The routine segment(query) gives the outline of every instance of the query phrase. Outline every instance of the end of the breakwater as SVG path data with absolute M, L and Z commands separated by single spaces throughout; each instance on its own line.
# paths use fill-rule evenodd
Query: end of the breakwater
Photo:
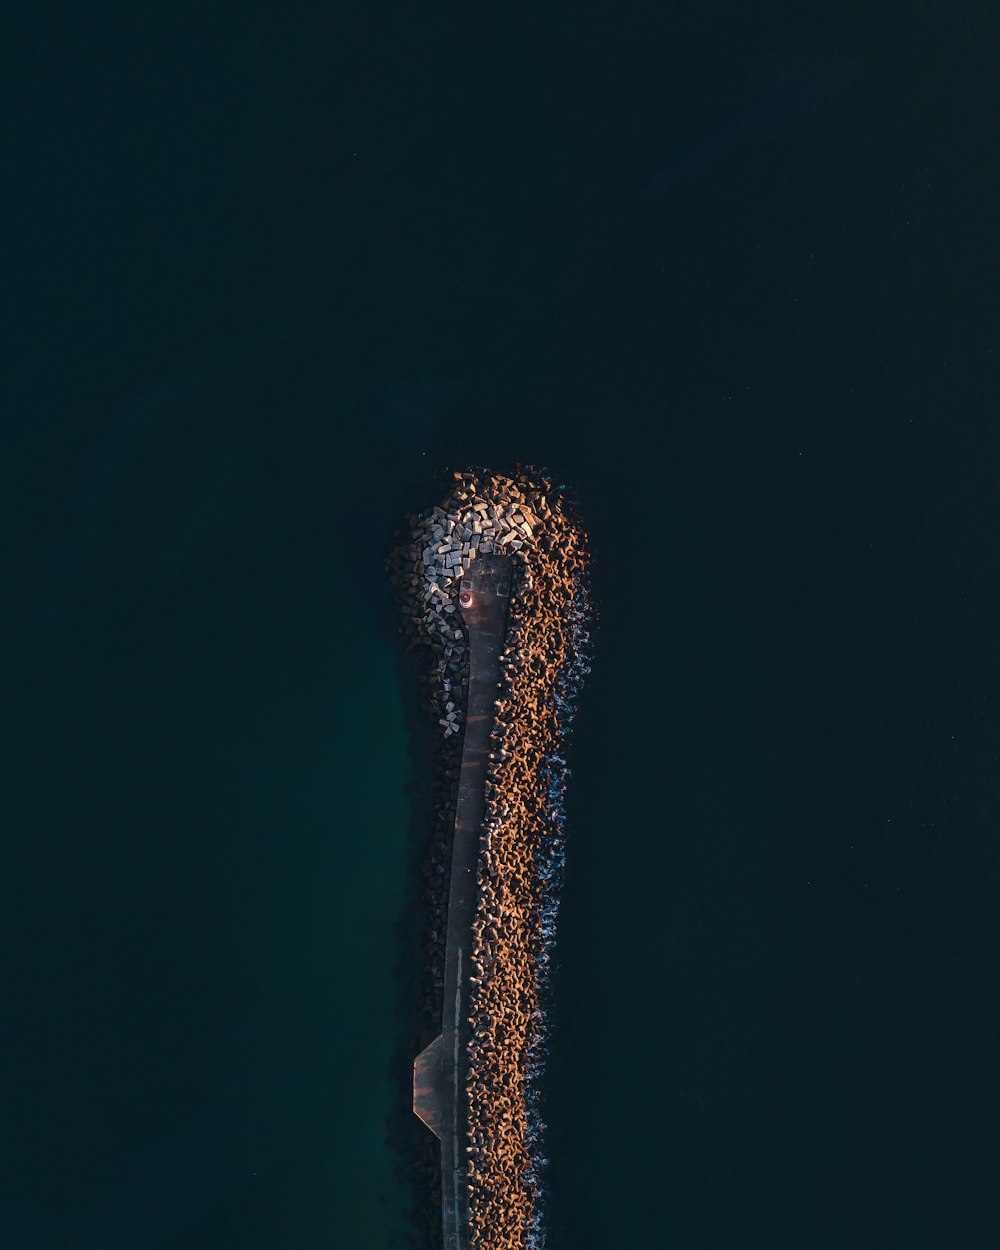
M 590 609 L 586 534 L 559 492 L 543 474 L 527 471 L 514 478 L 471 471 L 454 475 L 454 484 L 441 506 L 409 518 L 409 533 L 391 559 L 392 578 L 402 594 L 405 632 L 430 651 L 429 702 L 447 747 L 461 745 L 461 759 L 444 818 L 451 842 L 430 878 L 441 878 L 432 906 L 428 961 L 440 1010 L 440 1031 L 414 1061 L 414 1111 L 440 1139 L 442 1234 L 445 1250 L 542 1245 L 542 1125 L 537 1113 L 538 1082 L 544 1063 L 548 978 L 562 874 L 564 830 L 562 798 L 568 772 L 563 751 L 578 690 L 588 669 Z

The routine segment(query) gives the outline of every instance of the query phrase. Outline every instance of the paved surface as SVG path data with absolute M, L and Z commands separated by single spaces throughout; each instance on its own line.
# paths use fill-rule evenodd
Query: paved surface
M 470 645 L 470 678 L 454 833 L 445 958 L 442 1034 L 421 1053 L 414 1065 L 414 1111 L 441 1139 L 443 1250 L 467 1250 L 469 1243 L 468 1196 L 466 1178 L 466 1073 L 469 1036 L 468 1007 L 473 922 L 477 896 L 476 871 L 485 807 L 485 782 L 501 668 L 500 659 L 505 637 L 512 569 L 512 557 L 491 555 L 480 556 L 461 580 L 462 599 L 471 594 L 471 604 L 460 603 Z

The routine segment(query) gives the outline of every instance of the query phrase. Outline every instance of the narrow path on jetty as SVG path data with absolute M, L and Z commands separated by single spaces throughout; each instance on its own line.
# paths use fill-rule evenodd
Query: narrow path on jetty
M 443 1250 L 468 1250 L 469 1226 L 466 1160 L 467 1070 L 469 979 L 472 949 L 472 927 L 477 901 L 477 867 L 485 808 L 485 786 L 506 628 L 512 573 L 512 557 L 480 554 L 460 582 L 459 608 L 465 623 L 469 644 L 469 690 L 454 830 L 445 956 L 442 1032 L 414 1061 L 414 1111 L 441 1139 Z

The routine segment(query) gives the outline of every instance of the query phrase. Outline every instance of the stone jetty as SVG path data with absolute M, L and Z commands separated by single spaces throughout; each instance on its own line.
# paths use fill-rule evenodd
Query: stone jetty
M 444 1249 L 538 1247 L 543 1244 L 544 1159 L 537 1087 L 545 1059 L 548 982 L 563 865 L 566 737 L 580 685 L 588 670 L 590 612 L 587 537 L 559 489 L 540 471 L 529 469 L 512 477 L 472 470 L 454 474 L 452 487 L 438 508 L 410 517 L 408 533 L 390 561 L 392 577 L 401 594 L 408 644 L 428 648 L 428 703 L 441 731 L 443 785 L 425 892 L 430 922 L 427 958 L 432 987 L 425 1002 L 439 1029 L 414 1064 L 414 1110 L 440 1140 L 441 1229 Z

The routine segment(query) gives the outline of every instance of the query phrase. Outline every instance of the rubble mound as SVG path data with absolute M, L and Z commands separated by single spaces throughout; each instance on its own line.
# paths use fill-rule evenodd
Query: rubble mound
M 579 688 L 587 672 L 590 640 L 589 555 L 586 535 L 560 490 L 541 472 L 529 470 L 514 477 L 471 471 L 454 474 L 454 486 L 439 507 L 409 518 L 409 535 L 391 561 L 393 578 L 402 593 L 405 629 L 414 645 L 426 645 L 431 657 L 428 691 L 433 712 L 448 748 L 460 744 L 468 685 L 468 645 L 458 605 L 462 578 L 481 552 L 512 556 L 514 573 L 486 792 L 486 810 L 478 858 L 476 914 L 473 923 L 467 1094 L 468 1202 L 471 1246 L 495 1249 L 541 1245 L 544 1157 L 538 1088 L 546 1054 L 547 996 L 564 858 L 564 794 L 568 773 L 564 749 Z M 443 941 L 441 896 L 431 900 L 436 943 Z M 442 956 L 431 947 L 430 962 L 439 967 Z

